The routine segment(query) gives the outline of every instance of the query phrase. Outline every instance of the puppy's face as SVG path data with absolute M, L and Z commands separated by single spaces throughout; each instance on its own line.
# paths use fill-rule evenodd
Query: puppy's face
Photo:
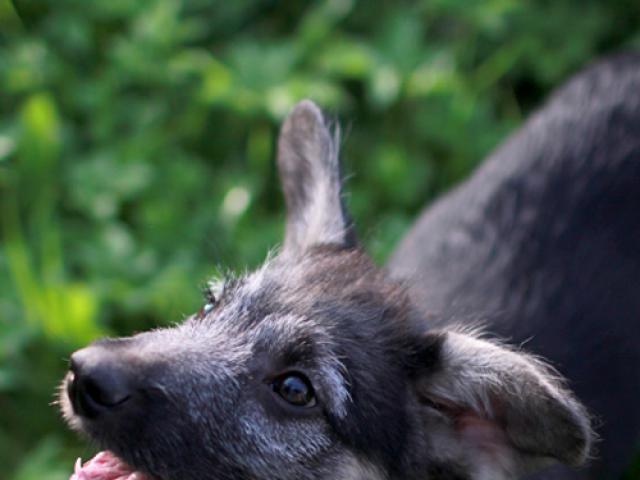
M 282 128 L 278 161 L 288 209 L 286 236 L 282 251 L 253 274 L 211 285 L 204 307 L 179 326 L 120 339 L 103 339 L 72 355 L 70 371 L 61 389 L 63 412 L 70 425 L 115 454 L 116 469 L 95 461 L 97 477 L 111 479 L 117 469 L 166 480 L 211 479 L 365 479 L 510 478 L 552 458 L 576 464 L 584 459 L 589 445 L 589 428 L 582 407 L 548 375 L 545 367 L 525 356 L 458 332 L 428 332 L 414 315 L 401 288 L 385 277 L 357 247 L 352 228 L 343 206 L 336 146 L 316 106 L 304 101 L 296 107 Z
M 65 415 L 72 425 L 130 464 L 158 478 L 177 479 L 347 478 L 359 470 L 370 476 L 399 462 L 409 430 L 405 409 L 408 379 L 404 358 L 409 330 L 400 324 L 406 314 L 403 293 L 388 282 L 357 249 L 324 246 L 313 248 L 293 260 L 283 253 L 249 276 L 212 286 L 204 307 L 178 327 L 140 334 L 129 338 L 99 341 L 72 356 L 72 368 L 62 392 Z

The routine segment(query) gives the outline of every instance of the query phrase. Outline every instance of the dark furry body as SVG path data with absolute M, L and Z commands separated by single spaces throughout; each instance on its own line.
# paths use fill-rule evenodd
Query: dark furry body
M 394 276 L 406 279 L 414 302 L 434 323 L 445 326 L 451 322 L 481 322 L 489 332 L 547 358 L 569 381 L 569 385 L 594 416 L 600 440 L 591 468 L 576 472 L 561 466 L 539 478 L 617 478 L 640 446 L 640 237 L 640 54 L 628 53 L 597 63 L 580 73 L 551 97 L 547 104 L 485 161 L 471 178 L 429 207 L 397 248 L 387 267 Z
M 591 451 L 592 433 L 589 416 L 560 378 L 541 361 L 516 348 L 484 339 L 464 325 L 482 321 L 489 331 L 549 358 L 570 380 L 571 386 L 603 421 L 601 457 L 589 470 L 559 472 L 565 478 L 600 478 L 623 469 L 638 433 L 638 331 L 639 225 L 640 92 L 639 57 L 621 56 L 589 69 L 563 89 L 464 184 L 427 211 L 399 247 L 389 265 L 393 278 L 377 267 L 359 246 L 342 198 L 337 139 L 312 101 L 297 103 L 283 124 L 278 145 L 278 164 L 288 211 L 283 248 L 255 272 L 211 285 L 204 308 L 175 327 L 142 333 L 125 339 L 99 341 L 73 354 L 60 400 L 69 424 L 133 466 L 159 480 L 511 480 L 554 463 L 582 466 Z M 279 389 L 281 378 L 296 378 L 311 391 L 313 402 L 293 403 Z

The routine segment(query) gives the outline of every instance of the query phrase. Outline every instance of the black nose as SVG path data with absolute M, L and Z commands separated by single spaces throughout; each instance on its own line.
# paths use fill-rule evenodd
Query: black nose
M 92 419 L 110 412 L 127 402 L 132 396 L 132 388 L 131 369 L 120 355 L 106 347 L 98 345 L 93 345 L 76 352 L 71 356 L 69 380 L 67 384 L 67 391 L 75 413 L 81 416 Z

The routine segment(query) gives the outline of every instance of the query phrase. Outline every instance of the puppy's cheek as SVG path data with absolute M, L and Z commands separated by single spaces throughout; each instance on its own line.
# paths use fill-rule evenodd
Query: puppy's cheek
M 382 469 L 381 469 L 369 461 L 358 457 L 354 454 L 348 454 L 339 462 L 339 466 L 336 472 L 333 472 L 326 476 L 326 480 L 386 480 L 387 478 Z

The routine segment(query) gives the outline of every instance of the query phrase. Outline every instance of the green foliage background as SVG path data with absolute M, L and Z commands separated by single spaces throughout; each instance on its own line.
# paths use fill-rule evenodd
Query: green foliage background
M 219 264 L 236 269 L 256 265 L 281 238 L 283 209 L 274 168 L 274 142 L 279 122 L 297 98 L 311 97 L 342 121 L 349 201 L 364 241 L 377 259 L 382 261 L 424 203 L 468 173 L 552 88 L 589 60 L 611 50 L 640 45 L 640 4 L 635 0 L 428 0 L 424 1 L 110 0 L 0 0 L 0 466 L 0 478 L 15 480 L 62 480 L 68 478 L 74 457 L 93 453 L 67 431 L 50 403 L 71 351 L 99 335 L 127 333 L 179 320 L 201 304 L 199 288 Z M 640 478 L 637 470 L 626 478 Z

